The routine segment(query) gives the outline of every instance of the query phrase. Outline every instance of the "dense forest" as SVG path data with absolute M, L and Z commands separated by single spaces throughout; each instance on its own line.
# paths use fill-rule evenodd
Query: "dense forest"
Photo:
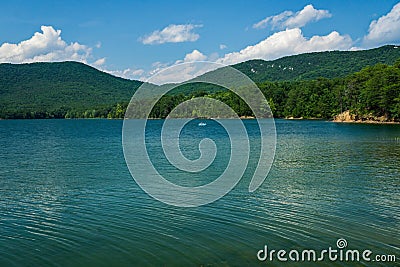
M 320 118 L 329 119 L 342 112 L 348 110 L 359 116 L 370 116 L 377 117 L 384 116 L 388 120 L 400 120 L 400 59 L 394 65 L 378 64 L 364 68 L 360 71 L 343 78 L 337 78 L 331 79 L 323 78 L 307 81 L 283 82 L 272 83 L 266 82 L 259 85 L 264 94 L 270 102 L 271 108 L 275 117 L 289 117 Z
M 336 115 L 346 110 L 350 110 L 354 114 L 360 117 L 366 116 L 373 117 L 384 117 L 388 121 L 400 121 L 400 59 L 394 65 L 378 64 L 364 68 L 360 71 L 342 78 L 329 79 L 325 78 L 319 78 L 314 80 L 273 82 L 265 82 L 258 85 L 268 101 L 275 118 L 293 117 L 331 119 Z M 184 101 L 199 96 L 204 96 L 220 100 L 232 107 L 239 116 L 253 116 L 250 108 L 234 93 L 227 91 L 213 93 L 199 92 L 186 96 L 182 95 L 164 96 L 154 108 L 151 116 L 155 118 L 165 118 L 175 106 Z M 195 115 L 202 117 L 201 113 Z
M 107 108 L 121 102 L 128 101 L 136 90 L 142 83 L 138 81 L 125 80 L 100 71 L 87 65 L 76 62 L 58 62 L 56 63 L 7 64 L 0 64 L 0 118 L 53 118 L 68 117 L 71 113 L 71 117 L 84 117 L 89 116 L 89 110 Z M 96 113 L 96 118 L 100 115 Z
M 322 77 L 331 79 L 334 78 L 342 78 L 348 75 L 359 71 L 365 67 L 374 65 L 380 63 L 392 65 L 400 58 L 400 49 L 396 46 L 387 45 L 379 48 L 355 51 L 336 51 L 318 52 L 295 55 L 281 58 L 273 61 L 255 60 L 246 61 L 232 66 L 244 73 L 257 83 L 261 83 L 267 81 L 291 81 L 295 80 L 299 81 L 316 79 Z
M 280 59 L 282 64 L 291 60 L 290 65 L 302 70 L 302 73 L 282 79 L 280 75 L 288 70 L 278 66 L 281 70 L 275 74 L 270 68 L 264 67 L 264 75 L 273 77 L 256 83 L 267 99 L 275 118 L 293 117 L 330 119 L 341 112 L 349 110 L 358 116 L 384 117 L 388 120 L 400 121 L 400 50 L 392 46 L 386 46 L 376 49 L 352 52 L 326 52 L 305 54 Z M 15 118 L 23 119 L 38 118 L 123 118 L 129 100 L 133 93 L 142 83 L 114 77 L 83 64 L 74 62 L 63 62 L 61 63 L 42 63 L 15 65 L 11 64 L 0 64 L 0 118 L 8 119 Z M 232 107 L 239 116 L 252 116 L 251 110 L 238 96 L 233 93 L 211 85 L 193 84 L 179 86 L 170 94 L 163 97 L 152 110 L 151 118 L 165 118 L 175 106 L 191 98 L 202 96 L 220 100 Z M 250 72 L 254 74 L 261 73 L 262 68 L 255 70 L 256 65 L 260 68 L 260 61 L 253 60 L 234 66 L 239 69 L 250 64 Z M 301 64 L 309 66 L 312 57 L 315 65 L 319 59 L 318 68 L 313 70 L 300 68 Z M 342 53 L 346 53 L 348 59 L 343 59 Z M 350 62 L 359 61 L 354 67 Z M 202 117 L 201 111 L 194 115 Z M 349 72 L 355 67 L 358 71 Z M 364 63 L 366 67 L 361 69 Z M 365 62 L 361 60 L 361 55 Z
M 314 80 L 275 82 L 265 82 L 258 85 L 268 101 L 275 118 L 294 117 L 329 119 L 347 109 L 360 116 L 384 116 L 389 120 L 400 121 L 400 59 L 393 65 L 379 64 L 367 67 L 360 71 L 343 78 L 328 79 L 320 78 Z M 154 118 L 165 118 L 176 106 L 185 101 L 197 97 L 208 97 L 222 101 L 232 107 L 239 116 L 252 116 L 251 110 L 241 98 L 229 91 L 220 91 L 213 93 L 198 91 L 189 95 L 179 94 L 165 95 L 154 107 L 150 116 Z M 11 114 L 10 118 L 123 118 L 128 102 L 124 101 L 112 105 L 81 111 L 70 109 L 60 109 L 50 113 L 28 113 L 20 117 Z M 202 113 L 197 113 L 196 116 L 203 117 Z

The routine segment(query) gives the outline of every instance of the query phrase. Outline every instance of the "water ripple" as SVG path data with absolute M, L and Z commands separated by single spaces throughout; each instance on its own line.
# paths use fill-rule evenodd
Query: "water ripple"
M 54 121 L 0 121 L 0 145 L 3 149 L 0 155 L 0 245 L 4 249 L 0 250 L 0 266 L 162 266 L 195 266 L 206 265 L 229 266 L 253 266 L 258 264 L 255 253 L 266 244 L 273 249 L 322 249 L 335 245 L 338 238 L 346 238 L 351 248 L 370 249 L 375 253 L 399 255 L 400 251 L 400 186 L 400 143 L 389 141 L 399 134 L 399 128 L 389 126 L 369 127 L 358 125 L 339 125 L 323 122 L 299 122 L 277 121 L 278 139 L 277 155 L 271 173 L 260 189 L 249 195 L 247 190 L 251 174 L 251 166 L 237 187 L 223 198 L 207 206 L 189 209 L 172 207 L 158 202 L 149 197 L 134 183 L 125 165 L 121 149 L 121 122 L 102 120 Z M 175 174 L 173 169 L 165 168 L 172 178 L 190 184 L 186 176 Z M 194 182 L 210 179 L 199 175 Z M 221 170 L 209 171 L 207 175 L 218 174 Z M 226 162 L 223 158 L 217 166 L 223 167 Z M 324 262 L 314 266 L 331 265 Z M 347 266 L 338 262 L 336 266 Z M 274 261 L 271 266 L 280 265 Z M 368 265 L 362 261 L 359 265 Z

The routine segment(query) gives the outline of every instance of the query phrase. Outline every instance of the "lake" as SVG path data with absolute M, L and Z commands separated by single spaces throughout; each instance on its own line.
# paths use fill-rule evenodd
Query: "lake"
M 339 238 L 347 239 L 349 249 L 370 250 L 375 254 L 396 255 L 398 265 L 400 251 L 400 125 L 337 124 L 333 122 L 276 120 L 277 142 L 275 161 L 267 178 L 259 189 L 252 193 L 248 192 L 253 159 L 238 185 L 224 197 L 208 205 L 192 208 L 169 206 L 148 196 L 133 180 L 125 163 L 121 142 L 122 120 L 0 120 L 0 266 L 255 266 L 281 266 L 281 261 L 259 262 L 256 253 L 266 245 L 272 249 L 312 249 L 319 250 L 335 246 Z M 226 133 L 211 122 L 200 130 L 196 122 L 184 128 L 182 141 L 188 157 L 198 158 L 198 142 L 206 135 L 215 140 L 219 148 L 213 169 L 207 169 L 204 174 L 185 175 L 168 166 L 157 141 L 163 120 L 153 120 L 149 122 L 149 149 L 152 153 L 154 162 L 160 164 L 159 170 L 182 184 L 203 184 L 212 181 L 212 174 L 219 174 L 226 165 L 229 157 Z M 252 143 L 257 141 L 256 120 L 244 120 Z M 332 262 L 307 263 L 307 266 L 332 265 Z M 356 263 L 334 262 L 339 266 L 354 266 Z M 362 260 L 358 265 L 371 265 Z

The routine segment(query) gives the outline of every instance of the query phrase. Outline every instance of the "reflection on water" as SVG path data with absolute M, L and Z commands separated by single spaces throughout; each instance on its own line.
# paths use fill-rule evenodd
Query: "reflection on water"
M 339 124 L 317 121 L 289 121 L 277 120 L 278 146 L 274 165 L 264 184 L 254 193 L 248 193 L 248 186 L 254 166 L 250 165 L 239 185 L 225 197 L 209 205 L 196 208 L 178 208 L 165 205 L 149 197 L 134 183 L 125 165 L 121 144 L 121 121 L 103 120 L 37 120 L 31 121 L 0 121 L 0 246 L 7 249 L 0 249 L 0 266 L 79 265 L 83 266 L 204 265 L 230 265 L 241 266 L 266 265 L 257 261 L 256 254 L 265 244 L 276 249 L 321 249 L 334 245 L 338 237 L 346 238 L 350 248 L 371 250 L 375 253 L 400 255 L 400 142 L 396 141 L 400 134 L 400 127 L 395 125 L 373 125 Z M 154 161 L 164 163 L 159 169 L 174 179 L 189 184 L 211 181 L 214 174 L 219 174 L 228 161 L 229 153 L 223 153 L 228 145 L 223 131 L 217 128 L 205 132 L 193 132 L 190 127 L 183 130 L 182 145 L 189 156 L 196 157 L 197 150 L 190 150 L 191 144 L 197 149 L 199 139 L 203 133 L 210 134 L 220 150 L 213 168 L 202 174 L 190 178 L 166 165 L 158 143 L 150 141 L 150 150 L 154 152 Z M 257 132 L 255 122 L 249 119 L 246 123 L 253 147 L 257 145 Z M 157 131 L 163 121 L 149 121 L 153 134 L 148 137 L 157 139 Z M 278 261 L 268 265 L 279 265 Z

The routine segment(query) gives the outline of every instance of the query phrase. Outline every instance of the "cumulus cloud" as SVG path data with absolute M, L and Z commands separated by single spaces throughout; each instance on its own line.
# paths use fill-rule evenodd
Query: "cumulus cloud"
M 186 54 L 186 56 L 184 58 L 184 62 L 202 61 L 203 61 L 207 59 L 208 58 L 204 54 L 199 51 L 195 49 L 190 53 Z
M 389 13 L 381 17 L 377 20 L 372 21 L 369 27 L 368 34 L 364 38 L 364 44 L 368 46 L 372 46 L 379 45 L 392 42 L 393 43 L 399 43 L 400 39 L 400 3 L 397 3 L 392 9 Z
M 184 63 L 199 61 L 203 61 L 207 60 L 208 57 L 196 49 L 191 52 L 186 54 L 184 58 L 185 59 L 180 59 L 175 61 L 175 64 L 179 64 Z M 155 62 L 157 63 L 153 63 L 153 66 L 157 67 L 153 70 L 152 74 L 154 74 L 159 71 L 166 68 L 171 66 L 171 64 L 163 64 L 159 62 Z
M 164 63 L 157 61 L 159 62 L 154 62 L 152 65 L 152 70 L 147 73 L 147 78 L 166 68 L 172 65 L 169 63 Z M 177 60 L 175 64 L 177 64 L 181 61 Z
M 127 79 L 136 80 L 145 80 L 145 77 L 142 76 L 146 73 L 145 72 L 143 69 L 136 69 L 126 68 L 128 69 L 120 70 L 107 70 L 105 69 L 101 70 L 112 75 L 123 78 Z
M 177 60 L 174 64 L 170 64 L 166 63 L 156 62 L 152 64 L 153 69 L 143 75 L 142 80 L 150 82 L 155 84 L 178 83 L 186 81 L 222 66 L 211 62 L 216 60 L 216 56 L 212 54 L 207 56 L 200 52 L 200 51 L 196 49 L 191 52 L 186 54 L 183 59 Z M 205 61 L 209 60 L 210 62 Z
M 334 31 L 327 35 L 323 36 L 313 36 L 310 38 L 306 38 L 299 27 L 278 32 L 268 37 L 264 40 L 254 45 L 246 47 L 238 52 L 228 53 L 221 57 L 217 57 L 213 55 L 205 55 L 196 49 L 185 55 L 184 59 L 178 60 L 174 64 L 185 63 L 180 67 L 176 67 L 170 68 L 171 64 L 157 62 L 153 64 L 153 70 L 143 76 L 150 78 L 150 82 L 158 84 L 182 82 L 193 78 L 215 69 L 224 65 L 230 65 L 249 60 L 256 59 L 273 60 L 285 56 L 309 52 L 313 52 L 335 50 L 347 50 L 352 49 L 353 41 L 348 35 L 340 35 L 338 32 Z M 194 64 L 194 61 L 208 60 L 222 65 L 215 64 L 199 63 Z
M 92 48 L 86 46 L 75 42 L 68 44 L 61 38 L 61 30 L 56 30 L 51 26 L 41 26 L 41 32 L 37 32 L 29 39 L 16 44 L 8 43 L 3 43 L 0 47 L 0 62 L 5 63 L 24 63 L 39 62 L 62 61 L 72 61 L 87 62 L 88 58 L 90 58 L 92 52 Z
M 313 52 L 333 50 L 347 50 L 351 48 L 353 43 L 352 39 L 346 35 L 340 35 L 338 32 L 334 31 L 325 36 L 314 36 L 310 38 L 304 37 L 302 31 L 298 27 L 293 29 L 288 29 L 275 33 L 264 40 L 254 45 L 245 48 L 238 52 L 229 53 L 216 61 L 225 64 L 233 64 L 253 59 L 258 59 L 271 60 L 290 55 L 308 52 Z
M 159 84 L 178 83 L 186 81 L 199 76 L 203 74 L 216 69 L 223 66 L 221 65 L 210 62 L 206 62 L 184 62 L 181 64 L 177 64 L 161 69 L 147 80 L 149 83 Z
M 309 23 L 309 22 L 313 22 L 318 21 L 324 18 L 328 18 L 332 16 L 328 10 L 324 10 L 320 9 L 320 10 L 314 8 L 310 3 L 309 5 L 305 6 L 302 10 L 295 13 L 292 11 L 285 11 L 279 14 L 274 16 L 270 16 L 259 22 L 254 24 L 252 28 L 258 29 L 265 28 L 269 25 L 271 25 L 272 29 L 277 29 L 275 28 L 282 29 L 287 28 L 289 29 L 302 27 Z
M 104 65 L 106 60 L 106 58 L 101 58 L 97 60 L 92 64 L 97 67 L 100 66 Z
M 174 25 L 176 24 L 171 24 L 163 29 L 154 31 L 150 34 L 138 39 L 144 44 L 157 44 L 170 43 L 189 42 L 193 42 L 199 39 L 200 35 L 192 31 L 196 28 L 202 27 L 202 25 L 186 24 Z
M 293 16 L 293 12 L 291 11 L 286 11 L 274 16 L 270 16 L 258 22 L 253 25 L 253 28 L 258 29 L 266 28 L 269 25 L 273 26 L 271 27 L 273 28 L 277 27 L 279 25 L 283 24 L 285 20 L 286 20 L 291 16 Z

